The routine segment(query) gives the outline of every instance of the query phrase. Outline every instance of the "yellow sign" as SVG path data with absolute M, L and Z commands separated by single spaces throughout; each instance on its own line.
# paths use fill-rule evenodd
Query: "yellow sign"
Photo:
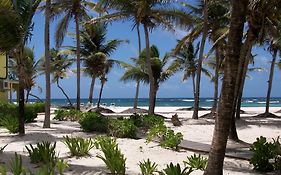
M 0 53 L 0 79 L 6 79 L 7 77 L 7 68 L 8 70 L 7 65 L 7 56 L 5 55 L 1 55 Z

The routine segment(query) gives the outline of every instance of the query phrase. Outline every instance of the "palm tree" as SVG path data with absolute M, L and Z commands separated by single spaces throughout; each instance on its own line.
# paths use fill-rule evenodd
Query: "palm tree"
M 94 8 L 95 4 L 87 0 L 54 0 L 52 4 L 52 12 L 54 16 L 57 15 L 63 15 L 62 19 L 59 21 L 56 32 L 56 45 L 58 49 L 62 44 L 69 24 L 72 19 L 74 19 L 75 23 L 76 43 L 77 71 L 77 108 L 79 111 L 80 107 L 80 22 L 89 19 L 87 12 L 86 6 L 89 6 L 90 8 Z
M 166 54 L 163 59 L 159 59 L 160 55 L 158 48 L 156 46 L 152 45 L 150 49 L 150 55 L 153 73 L 153 77 L 155 81 L 155 89 L 153 89 L 154 95 L 154 104 L 156 101 L 157 93 L 161 83 L 162 83 L 172 76 L 178 69 L 178 65 L 172 64 L 169 66 L 167 65 L 170 57 L 170 54 Z M 139 82 L 149 83 L 149 75 L 148 70 L 146 66 L 146 49 L 144 49 L 141 54 L 139 58 L 132 60 L 134 61 L 136 66 L 128 65 L 129 64 L 122 65 L 124 66 L 126 70 L 124 74 L 121 78 L 121 80 L 126 82 L 131 80 Z
M 19 44 L 14 49 L 11 54 L 16 59 L 17 69 L 17 73 L 19 80 L 19 132 L 20 136 L 25 134 L 24 121 L 24 101 L 25 103 L 24 96 L 24 87 L 25 83 L 24 76 L 24 66 L 23 59 L 24 59 L 23 55 L 24 47 L 26 43 L 31 36 L 31 32 L 33 24 L 32 19 L 34 15 L 36 10 L 40 4 L 41 0 L 16 0 L 12 1 L 9 1 L 13 4 L 14 13 L 18 16 L 21 23 L 21 26 L 23 33 L 21 36 Z
M 11 0 L 1 0 L 0 3 L 0 25 L 1 23 L 0 30 L 0 52 L 8 52 L 12 49 L 16 47 L 15 46 L 19 44 L 22 38 L 23 31 L 21 27 L 21 23 L 20 19 L 19 14 L 15 13 L 15 12 L 13 8 L 13 4 Z
M 46 86 L 45 105 L 45 117 L 44 121 L 43 128 L 50 128 L 50 114 L 51 96 L 51 88 L 50 69 L 50 24 L 51 12 L 50 10 L 51 0 L 46 0 L 45 9 L 45 29 L 44 33 L 45 51 L 45 76 Z
M 192 43 L 185 43 L 187 44 L 183 45 L 181 49 L 177 52 L 174 54 L 175 59 L 172 64 L 177 67 L 178 67 L 178 69 L 184 72 L 183 74 L 183 78 L 182 80 L 184 81 L 191 77 L 192 78 L 193 92 L 194 98 L 196 95 L 196 84 L 195 80 L 196 76 L 196 73 L 198 69 L 199 60 L 196 58 L 198 54 L 199 50 L 199 42 L 196 47 L 195 49 Z M 211 76 L 208 70 L 204 68 L 202 68 L 202 72 L 206 75 L 210 77 Z
M 247 8 L 249 1 L 247 0 L 237 0 L 232 2 L 232 8 L 231 15 L 230 28 L 228 38 L 228 47 L 227 54 L 225 62 L 225 66 L 223 82 L 221 94 L 221 99 L 219 103 L 218 112 L 215 123 L 215 127 L 214 132 L 211 149 L 209 154 L 209 158 L 207 168 L 204 173 L 204 175 L 223 175 L 223 165 L 225 153 L 226 145 L 230 127 L 232 110 L 234 99 L 234 92 L 236 76 L 238 71 L 239 60 L 236 58 L 239 58 L 242 44 L 243 32 L 244 25 L 246 18 Z
M 122 40 L 116 40 L 118 39 L 106 41 L 107 29 L 107 25 L 104 23 L 98 23 L 94 25 L 86 25 L 82 31 L 81 32 L 81 56 L 83 60 L 84 66 L 85 67 L 84 72 L 90 76 L 91 78 L 91 83 L 89 95 L 89 102 L 92 104 L 94 87 L 96 78 L 100 76 L 102 73 L 104 68 L 103 67 L 103 56 L 109 57 L 117 48 L 122 42 L 125 42 Z
M 161 26 L 167 29 L 174 30 L 174 26 L 180 26 L 186 24 L 190 24 L 192 20 L 191 20 L 190 16 L 181 9 L 176 8 L 175 1 L 155 0 L 141 0 L 137 1 L 133 0 L 101 0 L 101 3 L 106 4 L 110 8 L 114 10 L 114 12 L 95 19 L 90 20 L 92 23 L 96 23 L 98 21 L 102 21 L 119 20 L 128 19 L 134 22 L 134 26 L 142 25 L 144 30 L 145 35 L 146 55 L 146 65 L 148 69 L 149 81 L 150 86 L 149 97 L 149 114 L 154 114 L 155 102 L 155 91 L 155 83 L 151 66 L 150 57 L 150 51 L 149 30 L 152 30 L 157 27 Z

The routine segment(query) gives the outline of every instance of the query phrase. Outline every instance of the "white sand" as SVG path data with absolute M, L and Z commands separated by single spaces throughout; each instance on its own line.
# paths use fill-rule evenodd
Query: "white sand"
M 102 153 L 95 149 L 91 150 L 91 157 L 78 159 L 68 157 L 68 148 L 60 141 L 64 135 L 70 135 L 88 137 L 93 137 L 95 134 L 88 134 L 81 132 L 78 123 L 72 122 L 64 122 L 52 121 L 52 129 L 44 129 L 42 128 L 44 116 L 40 115 L 37 122 L 26 125 L 26 136 L 20 137 L 10 134 L 3 128 L 0 129 L 0 147 L 6 144 L 9 144 L 5 150 L 4 154 L 0 154 L 0 162 L 9 162 L 15 151 L 23 156 L 24 165 L 32 169 L 37 167 L 34 165 L 30 164 L 27 152 L 24 147 L 26 144 L 34 144 L 40 141 L 46 140 L 54 142 L 55 140 L 57 143 L 57 151 L 60 157 L 64 158 L 70 163 L 71 167 L 67 170 L 66 174 L 84 175 L 97 174 L 106 174 L 103 172 L 108 172 L 104 163 L 95 156 Z M 182 160 L 186 160 L 186 157 L 193 154 L 193 152 L 182 150 L 180 152 L 164 149 L 159 146 L 155 143 L 146 144 L 144 139 L 137 140 L 127 139 L 118 139 L 119 146 L 127 159 L 126 163 L 127 169 L 127 174 L 133 175 L 141 173 L 138 166 L 138 162 L 149 158 L 149 159 L 158 163 L 159 165 L 159 169 L 163 169 L 170 162 L 182 164 Z M 173 127 L 168 121 L 167 125 L 177 131 L 182 132 L 184 139 L 197 142 L 209 144 L 211 143 L 214 125 L 214 121 L 211 119 L 200 119 L 196 121 L 191 119 L 192 113 L 191 111 L 176 111 L 179 107 L 157 107 L 156 112 L 170 118 L 173 114 L 177 113 L 180 119 L 183 120 L 183 126 L 179 127 Z M 281 134 L 281 119 L 252 119 L 249 116 L 264 112 L 264 108 L 256 108 L 242 108 L 247 112 L 252 114 L 242 114 L 242 120 L 237 122 L 237 127 L 239 138 L 245 142 L 250 143 L 254 142 L 256 138 L 262 135 L 269 138 L 275 138 Z M 225 158 L 224 174 L 234 175 L 245 174 L 259 174 L 252 170 L 252 166 L 246 161 Z M 115 112 L 119 112 L 128 109 L 125 107 L 111 107 Z M 201 171 L 196 171 L 191 174 L 194 175 L 200 175 L 204 173 Z M 275 108 L 271 107 L 272 112 L 278 111 L 281 108 Z M 200 111 L 200 116 L 210 111 Z

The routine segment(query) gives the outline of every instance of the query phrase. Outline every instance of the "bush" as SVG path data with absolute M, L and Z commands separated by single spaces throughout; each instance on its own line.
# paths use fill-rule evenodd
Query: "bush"
M 113 139 L 109 137 L 97 137 L 95 141 L 96 148 L 101 150 L 105 156 L 97 155 L 97 158 L 101 159 L 106 165 L 112 174 L 121 175 L 125 175 L 126 168 L 125 161 L 126 163 L 126 159 L 119 149 L 115 139 Z
M 198 157 L 195 153 L 194 155 L 192 155 L 189 157 L 187 157 L 187 161 L 184 161 L 184 164 L 193 169 L 200 170 L 204 171 L 206 169 L 208 161 L 208 159 L 203 157 L 199 154 Z
M 107 132 L 108 124 L 108 118 L 105 117 L 100 114 L 96 113 L 92 113 L 91 112 L 87 113 L 84 113 L 82 117 L 79 122 L 83 131 L 88 132 L 96 131 L 97 132 L 105 133 Z
M 157 172 L 157 166 L 158 166 L 155 162 L 151 162 L 148 158 L 147 161 L 140 162 L 139 165 L 139 166 L 141 170 L 142 175 L 154 175 L 152 174 Z
M 72 109 L 68 110 L 57 110 L 55 111 L 55 115 L 54 119 L 56 120 L 63 121 L 68 121 L 66 120 L 73 121 L 79 121 L 83 113 L 80 111 L 75 109 Z
M 11 160 L 10 167 L 11 172 L 15 175 L 21 175 L 26 173 L 25 170 L 25 169 L 22 164 L 22 157 L 16 153 L 15 152 L 15 156 L 14 159 Z
M 149 129 L 157 125 L 165 124 L 164 123 L 164 119 L 162 117 L 154 115 L 142 115 L 144 116 L 136 114 L 131 116 L 130 115 L 130 119 L 134 124 L 135 126 L 139 127 L 143 127 L 147 129 Z
M 73 138 L 66 136 L 64 136 L 63 139 L 63 143 L 69 148 L 71 156 L 75 156 L 80 157 L 87 156 L 89 155 L 89 151 L 94 147 L 94 143 L 91 138 L 87 139 L 81 138 L 82 137 Z
M 136 138 L 136 135 L 137 129 L 133 122 L 131 120 L 127 119 L 119 120 L 113 119 L 109 121 L 108 132 L 109 136 L 111 136 L 119 138 Z
M 10 133 L 18 133 L 19 129 L 19 123 L 18 118 L 8 115 L 7 115 L 1 119 L 0 120 L 1 125 L 8 130 L 9 130 Z
M 255 170 L 261 171 L 264 172 L 272 171 L 274 169 L 273 164 L 268 160 L 273 159 L 274 159 L 274 150 L 276 149 L 276 145 L 272 144 L 274 143 L 267 142 L 266 138 L 261 136 L 261 137 L 256 139 L 258 140 L 252 144 L 250 148 L 250 149 L 253 153 L 253 157 L 250 159 L 250 163 L 253 164 Z
M 32 147 L 34 146 L 30 144 L 30 146 L 25 146 L 29 154 L 29 156 L 32 164 L 33 163 L 43 163 L 49 165 L 49 167 L 53 167 L 56 165 L 57 157 L 55 150 L 56 146 L 56 141 L 54 144 L 50 144 L 52 143 L 44 141 L 46 142 L 38 143 L 37 143 L 36 147 Z
M 170 148 L 176 150 L 178 150 L 178 146 L 181 142 L 183 140 L 183 136 L 180 132 L 176 133 L 172 130 L 167 128 L 164 124 L 160 124 L 150 129 L 146 138 L 147 142 L 150 142 L 155 138 L 159 139 L 160 143 L 160 146 L 166 148 Z
M 182 169 L 179 164 L 175 165 L 172 164 L 174 163 L 170 163 L 161 173 L 160 171 L 160 175 L 188 175 L 192 173 L 194 171 L 192 170 L 194 169 L 190 168 L 187 167 L 182 170 Z

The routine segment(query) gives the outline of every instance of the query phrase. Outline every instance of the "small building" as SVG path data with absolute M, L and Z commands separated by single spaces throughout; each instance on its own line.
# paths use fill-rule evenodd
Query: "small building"
M 8 75 L 9 75 L 8 62 L 8 56 L 4 55 L 5 54 L 0 54 L 0 102 L 8 102 L 12 103 L 13 101 L 13 93 L 16 92 L 17 100 L 18 102 L 18 94 L 19 84 L 17 80 L 11 80 Z

